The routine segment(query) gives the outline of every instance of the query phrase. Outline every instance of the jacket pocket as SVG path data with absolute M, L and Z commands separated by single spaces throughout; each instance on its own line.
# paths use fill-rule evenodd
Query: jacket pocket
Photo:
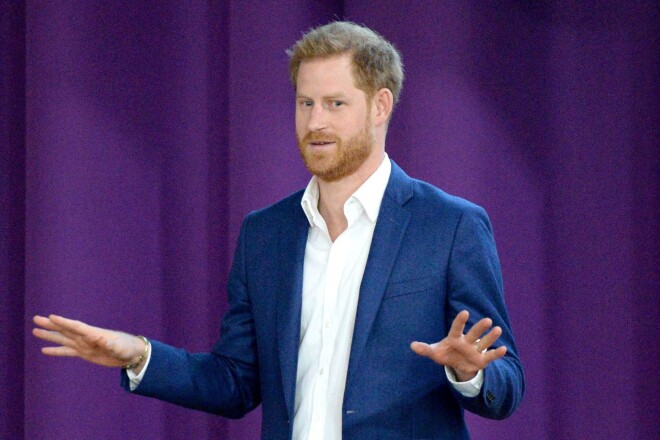
M 403 296 L 423 292 L 434 289 L 438 287 L 438 279 L 434 277 L 429 276 L 427 277 L 405 280 L 393 282 L 388 285 L 384 294 L 383 299 Z

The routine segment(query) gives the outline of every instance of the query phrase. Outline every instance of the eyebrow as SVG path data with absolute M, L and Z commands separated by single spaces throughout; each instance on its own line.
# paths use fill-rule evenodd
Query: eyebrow
M 341 93 L 337 92 L 339 93 L 335 93 L 321 97 L 322 100 L 327 100 L 338 99 L 347 100 L 348 98 L 345 94 Z M 297 94 L 295 99 L 309 99 L 311 100 L 312 98 L 303 94 Z

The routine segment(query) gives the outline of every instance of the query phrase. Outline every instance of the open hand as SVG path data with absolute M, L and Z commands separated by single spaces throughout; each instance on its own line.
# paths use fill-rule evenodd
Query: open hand
M 145 352 L 145 344 L 143 340 L 135 336 L 122 332 L 93 327 L 82 322 L 51 314 L 47 317 L 35 316 L 32 321 L 40 328 L 33 328 L 33 335 L 39 338 L 58 345 L 41 348 L 42 353 L 52 356 L 77 357 L 96 364 L 111 367 L 123 367 L 136 361 Z
M 411 349 L 417 354 L 431 359 L 437 363 L 453 369 L 459 381 L 467 381 L 474 377 L 478 371 L 483 369 L 493 361 L 506 355 L 507 349 L 504 345 L 493 349 L 489 349 L 502 333 L 502 329 L 498 326 L 494 327 L 487 334 L 493 323 L 490 318 L 485 318 L 476 323 L 467 333 L 463 334 L 464 329 L 470 314 L 464 309 L 455 317 L 447 337 L 438 342 L 431 344 L 419 342 L 412 342 Z

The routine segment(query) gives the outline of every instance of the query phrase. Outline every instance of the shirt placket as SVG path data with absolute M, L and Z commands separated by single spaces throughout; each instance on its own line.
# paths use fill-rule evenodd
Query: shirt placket
M 348 229 L 331 244 L 325 273 L 321 333 L 321 348 L 317 376 L 315 382 L 313 395 L 312 416 L 308 439 L 324 439 L 326 421 L 328 410 L 329 397 L 328 390 L 330 385 L 337 385 L 331 383 L 334 372 L 330 370 L 332 358 L 337 341 L 337 310 L 343 308 L 340 303 L 340 290 L 345 267 L 350 257 L 348 253 L 351 229 L 359 217 L 361 210 L 355 199 L 350 199 L 345 206 L 345 212 L 348 222 Z
M 333 330 L 334 317 L 337 305 L 337 298 L 339 287 L 341 283 L 342 265 L 345 260 L 341 236 L 331 245 L 327 265 L 323 291 L 323 306 L 321 330 L 321 347 L 318 366 L 317 377 L 315 381 L 311 424 L 308 439 L 318 439 L 323 438 L 325 427 L 327 411 L 328 388 L 331 376 L 330 365 L 335 343 L 336 334 Z

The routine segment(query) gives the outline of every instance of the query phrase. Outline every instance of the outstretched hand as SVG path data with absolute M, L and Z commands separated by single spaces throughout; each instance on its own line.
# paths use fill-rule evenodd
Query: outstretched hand
M 34 336 L 58 345 L 41 348 L 42 353 L 50 356 L 77 357 L 99 365 L 111 367 L 121 367 L 135 363 L 145 351 L 145 344 L 143 340 L 135 336 L 122 332 L 104 329 L 88 325 L 82 322 L 51 314 L 47 317 L 35 316 L 32 321 L 39 327 L 33 329 Z
M 487 333 L 493 323 L 490 318 L 485 318 L 476 323 L 467 333 L 463 334 L 464 329 L 470 314 L 464 309 L 455 317 L 447 337 L 436 343 L 430 344 L 419 342 L 412 342 L 411 349 L 417 354 L 431 359 L 435 362 L 453 369 L 459 381 L 467 381 L 473 378 L 477 373 L 493 361 L 506 355 L 507 349 L 504 345 L 493 349 L 489 349 L 502 333 L 502 329 L 498 326 L 494 327 Z

